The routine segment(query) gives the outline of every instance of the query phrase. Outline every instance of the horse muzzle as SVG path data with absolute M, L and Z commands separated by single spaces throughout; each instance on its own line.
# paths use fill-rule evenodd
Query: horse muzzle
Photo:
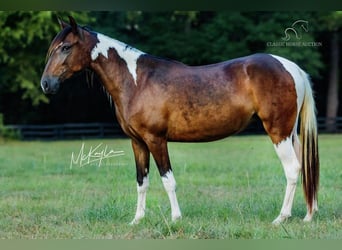
M 46 77 L 42 77 L 41 82 L 41 87 L 44 93 L 47 94 L 54 94 L 58 91 L 60 83 L 59 79 L 58 77 L 50 76 L 44 76 Z

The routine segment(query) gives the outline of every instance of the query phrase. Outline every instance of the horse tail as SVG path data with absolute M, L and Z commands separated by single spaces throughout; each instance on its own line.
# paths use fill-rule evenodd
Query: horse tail
M 315 104 L 312 90 L 310 81 L 308 76 L 305 72 L 301 71 L 302 75 L 303 75 L 305 92 L 303 103 L 300 116 L 301 120 L 300 131 L 300 136 L 302 148 L 302 180 L 304 193 L 309 213 L 318 208 L 316 206 L 319 181 L 319 164 L 318 141 L 317 126 Z

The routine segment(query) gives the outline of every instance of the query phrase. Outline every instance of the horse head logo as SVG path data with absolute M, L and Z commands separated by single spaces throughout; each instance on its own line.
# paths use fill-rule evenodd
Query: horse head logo
M 302 33 L 303 31 L 307 33 L 309 30 L 308 25 L 309 27 L 309 22 L 305 20 L 296 20 L 291 26 L 291 27 L 286 28 L 284 32 L 285 35 L 286 36 L 281 39 L 288 42 L 291 38 L 291 33 L 292 35 L 294 34 L 297 40 L 301 39 L 302 37 Z

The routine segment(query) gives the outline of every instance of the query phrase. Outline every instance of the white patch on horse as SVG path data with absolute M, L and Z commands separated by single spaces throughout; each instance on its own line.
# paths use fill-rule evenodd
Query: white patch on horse
M 137 186 L 138 199 L 137 202 L 137 208 L 135 216 L 131 224 L 136 224 L 143 218 L 145 214 L 146 200 L 146 196 L 147 190 L 149 186 L 149 181 L 148 176 L 147 176 L 143 178 L 143 184 L 140 186 L 138 183 Z
M 273 55 L 271 53 L 271 56 L 278 60 L 293 78 L 295 85 L 296 92 L 297 96 L 297 118 L 299 114 L 301 107 L 303 103 L 305 92 L 305 78 L 307 77 L 306 73 L 302 70 L 301 71 L 300 67 L 293 62 L 289 60 L 279 56 Z
M 162 177 L 162 181 L 165 189 L 168 195 L 170 201 L 171 207 L 171 216 L 173 221 L 177 220 L 177 219 L 181 218 L 181 214 L 177 199 L 175 189 L 176 191 L 176 183 L 175 179 L 171 170 L 170 170 L 163 176 Z
M 295 149 L 292 142 L 292 136 L 289 137 L 282 141 L 276 145 L 274 145 L 275 150 L 282 164 L 285 174 L 287 182 L 284 200 L 280 214 L 273 222 L 273 224 L 279 224 L 291 216 L 291 213 L 293 202 L 295 192 L 298 178 L 300 171 L 300 164 L 295 152 Z
M 97 57 L 101 54 L 106 58 L 108 59 L 108 52 L 111 48 L 115 49 L 119 56 L 126 62 L 127 66 L 128 69 L 134 80 L 135 85 L 137 85 L 137 76 L 136 72 L 137 66 L 137 61 L 140 56 L 144 54 L 144 53 L 134 48 L 130 47 L 130 46 L 115 39 L 106 36 L 102 34 L 98 33 L 97 38 L 99 41 L 94 47 L 91 52 L 91 57 L 93 61 L 97 59 Z

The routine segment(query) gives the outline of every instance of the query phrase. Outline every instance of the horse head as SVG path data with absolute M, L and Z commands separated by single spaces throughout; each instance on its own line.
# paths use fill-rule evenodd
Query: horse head
M 69 24 L 59 19 L 58 20 L 61 27 L 61 31 L 56 36 L 51 43 L 47 54 L 46 65 L 41 80 L 41 86 L 45 94 L 46 93 L 55 93 L 59 90 L 60 83 L 74 75 L 77 72 L 81 71 L 89 66 L 91 60 L 90 55 L 90 50 L 96 43 L 95 39 L 91 37 L 91 33 L 79 26 L 71 16 L 69 16 Z

